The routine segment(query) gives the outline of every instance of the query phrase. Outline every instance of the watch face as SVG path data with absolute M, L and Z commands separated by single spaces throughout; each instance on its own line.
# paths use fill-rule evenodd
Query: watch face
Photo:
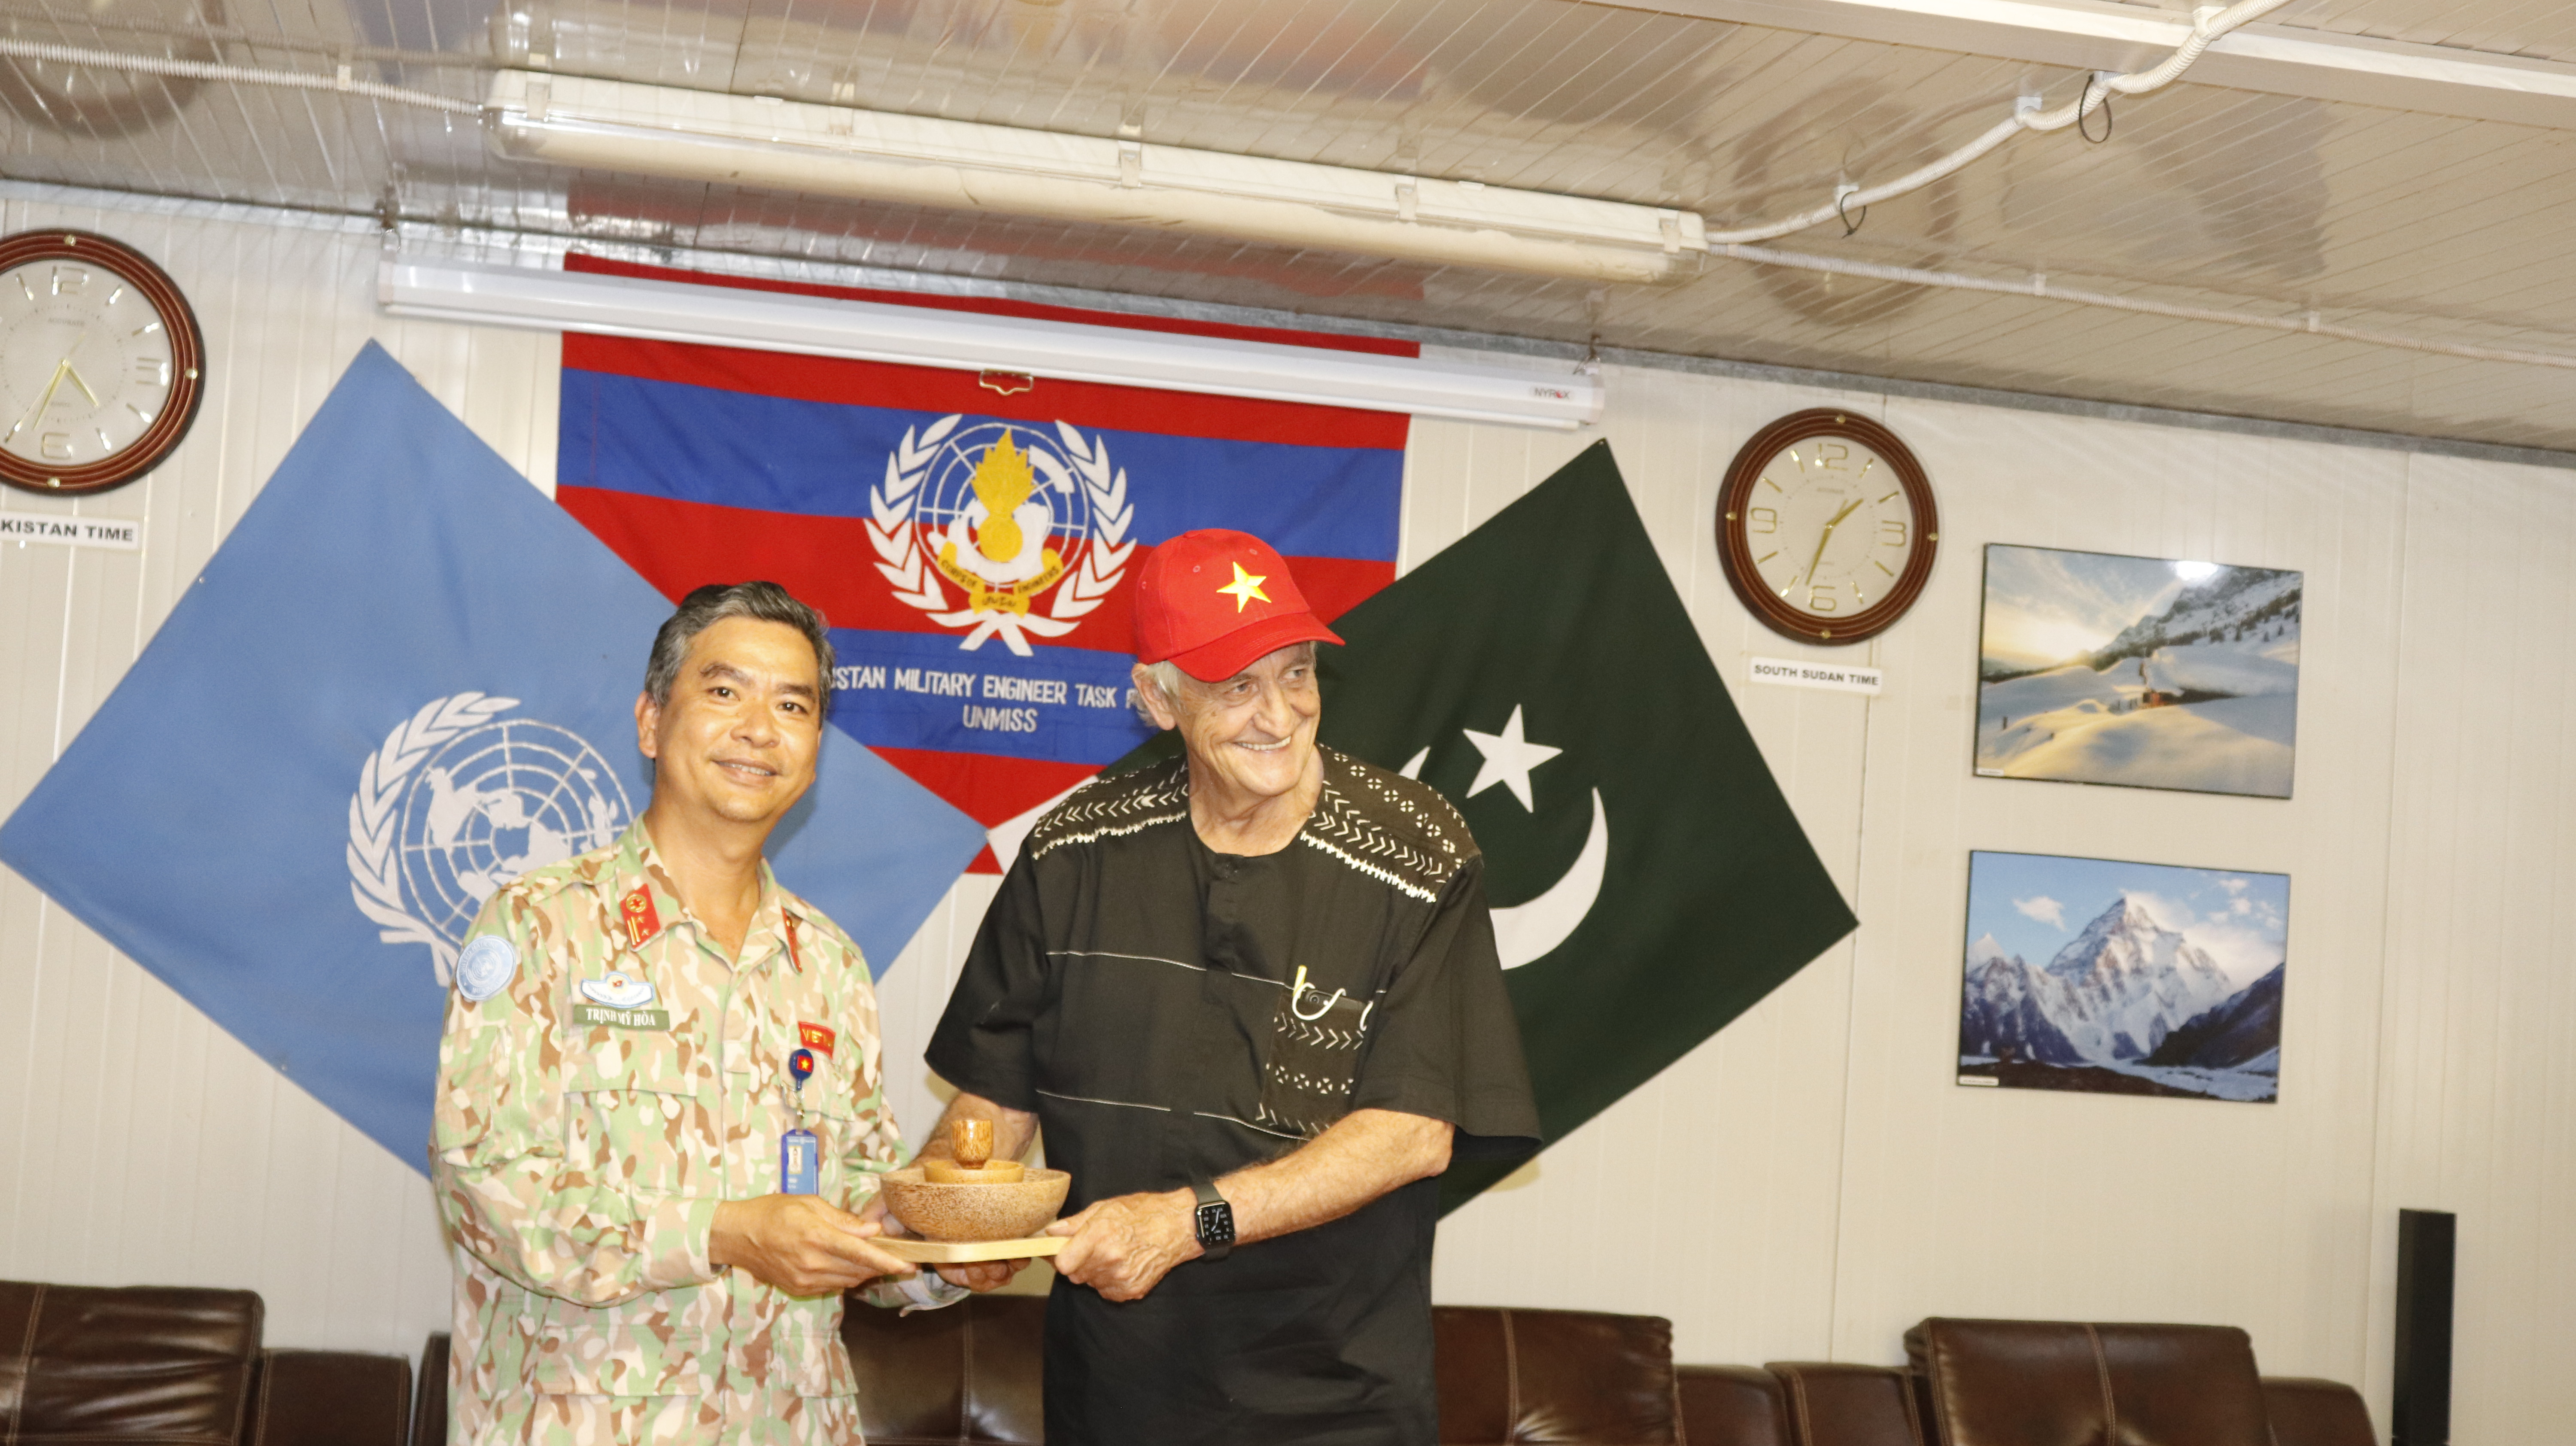
M 1233 1241 L 1235 1230 L 1230 1204 L 1222 1200 L 1199 1205 L 1196 1214 L 1196 1236 L 1201 1244 L 1207 1246 L 1227 1245 Z
M 1744 533 L 1760 583 L 1789 607 L 1825 624 L 1859 614 L 1892 595 L 1920 538 L 1913 507 L 1895 471 L 1875 450 L 1855 438 L 1824 436 L 1804 439 L 1779 449 L 1763 464 L 1744 508 Z
M 184 299 L 156 265 L 108 238 L 78 233 L 26 233 L 0 240 L 0 479 L 29 490 L 74 493 L 101 491 L 143 475 L 184 436 L 202 392 L 202 344 Z

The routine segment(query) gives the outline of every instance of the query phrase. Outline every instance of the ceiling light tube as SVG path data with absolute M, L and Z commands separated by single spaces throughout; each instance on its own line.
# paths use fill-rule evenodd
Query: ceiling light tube
M 1236 396 L 1562 430 L 1597 420 L 1605 398 L 1597 379 L 1296 346 L 808 297 L 739 288 L 399 257 L 387 258 L 379 272 L 379 301 L 393 315 L 543 330 L 573 331 Z
M 492 146 L 504 156 L 570 166 L 755 188 L 1163 230 L 1244 241 L 1599 281 L 1650 282 L 1676 277 L 1684 252 L 1705 252 L 1702 217 L 1691 212 L 1383 172 L 757 97 L 517 71 L 496 74 L 489 100 Z

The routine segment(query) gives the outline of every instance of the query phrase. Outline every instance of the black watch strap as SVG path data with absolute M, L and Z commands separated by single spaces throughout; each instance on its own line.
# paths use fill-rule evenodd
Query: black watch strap
M 1194 1233 L 1203 1253 L 1201 1258 L 1210 1261 L 1222 1260 L 1229 1254 L 1235 1239 L 1235 1223 L 1231 1205 L 1220 1195 L 1210 1180 L 1193 1177 L 1191 1184 L 1197 1201 L 1193 1213 Z

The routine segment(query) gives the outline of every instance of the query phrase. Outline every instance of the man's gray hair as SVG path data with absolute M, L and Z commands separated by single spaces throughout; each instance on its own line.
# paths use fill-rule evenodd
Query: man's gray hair
M 658 630 L 648 664 L 643 690 L 657 708 L 666 705 L 691 642 L 703 630 L 728 618 L 743 617 L 792 626 L 802 632 L 815 651 L 820 692 L 816 705 L 818 716 L 827 716 L 832 697 L 836 655 L 820 613 L 792 596 L 782 585 L 768 581 L 750 581 L 733 584 L 706 584 L 691 591 Z
M 1175 661 L 1166 660 L 1143 665 L 1149 679 L 1176 711 L 1181 708 L 1186 697 L 1184 689 L 1188 681 L 1187 676 Z M 1134 708 L 1139 718 L 1150 728 L 1157 725 L 1140 689 L 1134 698 Z

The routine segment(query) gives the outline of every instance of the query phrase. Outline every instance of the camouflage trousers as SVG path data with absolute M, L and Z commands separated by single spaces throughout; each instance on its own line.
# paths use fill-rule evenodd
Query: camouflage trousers
M 458 1446 L 647 1446 L 669 1446 L 673 1443 L 740 1446 L 857 1446 L 862 1440 L 856 1396 L 802 1396 L 782 1390 L 738 1391 L 720 1390 L 714 1394 L 635 1397 L 584 1395 L 540 1395 L 493 1403 L 494 1412 L 467 1440 L 460 1433 Z

